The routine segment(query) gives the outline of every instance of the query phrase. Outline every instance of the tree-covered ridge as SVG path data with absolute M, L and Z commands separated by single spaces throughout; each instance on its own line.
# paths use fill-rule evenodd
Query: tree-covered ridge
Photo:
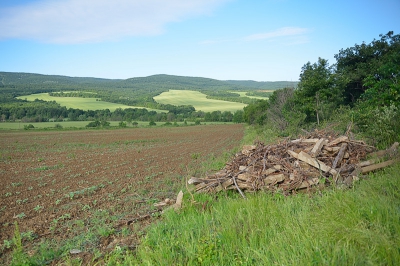
M 246 87 L 255 88 L 259 90 L 275 90 L 284 88 L 289 87 L 293 87 L 293 88 L 297 87 L 298 83 L 298 81 L 265 81 L 261 82 L 249 80 L 226 80 L 226 82 L 234 85 Z

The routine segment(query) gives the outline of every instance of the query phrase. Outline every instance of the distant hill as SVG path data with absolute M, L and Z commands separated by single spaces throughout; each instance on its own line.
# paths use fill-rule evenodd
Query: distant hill
M 178 76 L 161 74 L 144 77 L 138 77 L 126 79 L 108 79 L 85 77 L 73 77 L 57 75 L 46 75 L 29 73 L 11 72 L 0 72 L 0 85 L 6 86 L 9 85 L 40 85 L 44 88 L 55 87 L 62 85 L 68 85 L 68 88 L 79 87 L 83 85 L 86 87 L 93 87 L 136 88 L 146 88 L 150 90 L 161 89 L 165 90 L 172 89 L 214 90 L 251 90 L 258 89 L 273 90 L 290 86 L 290 87 L 297 86 L 297 82 L 282 81 L 272 82 L 260 82 L 248 80 L 247 81 L 229 80 L 225 81 L 207 78 L 197 77 Z
M 235 85 L 239 86 L 255 88 L 261 90 L 275 90 L 288 87 L 297 87 L 298 82 L 288 81 L 269 81 L 261 82 L 249 80 L 226 80 L 225 82 Z

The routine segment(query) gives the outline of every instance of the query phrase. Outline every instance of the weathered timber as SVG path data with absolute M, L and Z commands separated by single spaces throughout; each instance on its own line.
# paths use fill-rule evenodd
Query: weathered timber
M 341 161 L 342 161 L 344 156 L 345 156 L 345 152 L 348 145 L 347 143 L 342 143 L 340 150 L 334 161 L 332 165 L 332 167 L 334 170 Z
M 307 163 L 312 166 L 318 169 L 321 169 L 321 171 L 330 173 L 333 175 L 337 175 L 337 171 L 328 166 L 324 163 L 323 162 L 311 157 L 311 156 L 303 151 L 296 155 L 298 157 L 294 157 L 302 161 Z
M 391 160 L 376 164 L 360 168 L 363 174 L 379 169 L 389 166 L 395 163 L 400 162 L 400 158 L 396 159 Z
M 319 154 L 319 153 L 324 145 L 327 144 L 327 140 L 323 138 L 322 138 L 318 140 L 311 151 L 311 152 L 314 158 L 315 157 Z
M 264 179 L 264 182 L 267 184 L 273 184 L 278 183 L 284 180 L 285 179 L 285 175 L 283 174 L 277 174 L 275 175 L 270 175 Z
M 337 145 L 338 144 L 342 142 L 346 142 L 348 141 L 348 137 L 346 136 L 342 136 L 340 137 L 339 137 L 336 139 L 332 141 L 327 144 L 328 147 Z

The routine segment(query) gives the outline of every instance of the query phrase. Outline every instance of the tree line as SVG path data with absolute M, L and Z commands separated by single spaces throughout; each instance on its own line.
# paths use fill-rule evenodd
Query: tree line
M 23 100 L 16 100 L 12 102 L 7 102 L 0 105 L 0 113 L 1 121 L 45 122 L 50 121 L 90 121 L 95 120 L 104 121 L 108 120 L 113 121 L 125 121 L 129 122 L 136 121 L 178 122 L 186 120 L 194 121 L 197 120 L 215 122 L 234 122 L 239 123 L 243 122 L 243 111 L 240 110 L 234 113 L 227 111 L 215 111 L 211 112 L 195 111 L 194 106 L 185 105 L 179 106 L 169 105 L 162 105 L 163 109 L 169 112 L 160 112 L 152 111 L 142 108 L 125 108 L 127 109 L 118 108 L 112 112 L 108 109 L 100 110 L 85 110 L 70 108 L 67 109 L 65 106 L 61 106 L 54 101 L 49 102 L 37 99 L 31 102 Z

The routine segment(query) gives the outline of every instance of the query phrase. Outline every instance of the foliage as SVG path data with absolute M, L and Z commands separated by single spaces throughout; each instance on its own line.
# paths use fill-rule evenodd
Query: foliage
M 399 64 L 400 56 L 400 35 L 394 35 L 392 30 L 385 35 L 381 35 L 379 40 L 374 40 L 369 44 L 364 43 L 345 49 L 341 49 L 339 53 L 335 55 L 338 81 L 337 83 L 342 87 L 344 95 L 345 104 L 349 104 L 354 105 L 363 94 L 363 100 L 367 100 L 374 104 L 389 105 L 391 101 L 395 101 L 399 96 L 399 88 L 398 79 L 400 72 Z
M 244 120 L 250 124 L 264 125 L 275 128 L 279 131 L 281 136 L 297 135 L 301 128 L 308 130 L 317 127 L 325 126 L 329 123 L 334 124 L 343 129 L 350 124 L 354 124 L 353 132 L 369 139 L 371 144 L 383 147 L 400 140 L 400 109 L 400 85 L 398 81 L 400 74 L 400 36 L 390 32 L 385 35 L 380 35 L 381 40 L 374 40 L 369 44 L 365 43 L 341 50 L 335 57 L 337 61 L 335 65 L 329 65 L 327 60 L 320 58 L 313 65 L 309 62 L 302 67 L 300 75 L 300 81 L 296 90 L 291 89 L 277 90 L 271 96 L 268 103 L 259 101 L 244 108 Z
M 312 64 L 309 62 L 303 66 L 300 75 L 300 81 L 294 97 L 294 102 L 296 106 L 296 109 L 302 113 L 306 114 L 307 122 L 316 121 L 319 125 L 320 119 L 328 119 L 333 110 L 341 104 L 341 93 L 337 86 L 335 86 L 334 81 L 333 69 L 325 59 L 319 58 L 317 63 Z
M 31 124 L 27 125 L 24 125 L 24 130 L 34 129 L 35 127 Z

